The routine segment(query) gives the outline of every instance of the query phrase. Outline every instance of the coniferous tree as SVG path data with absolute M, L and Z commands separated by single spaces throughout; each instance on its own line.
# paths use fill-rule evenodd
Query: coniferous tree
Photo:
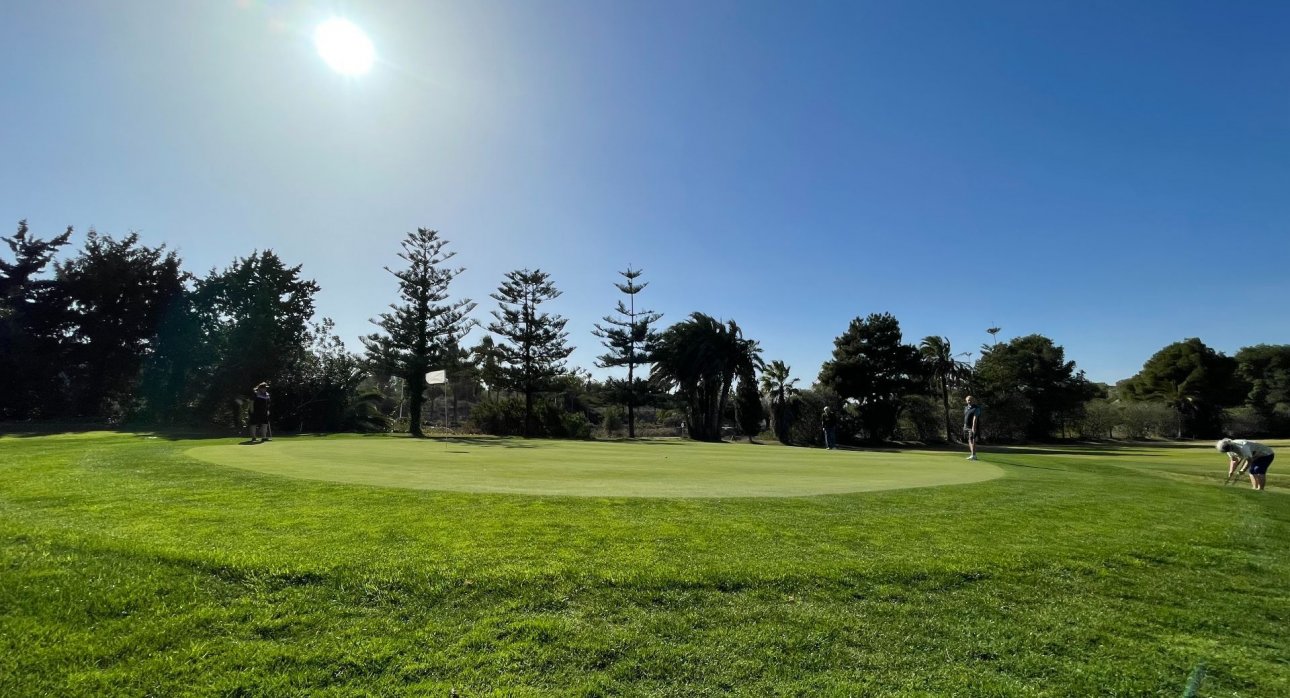
M 139 244 L 137 233 L 119 240 L 90 231 L 80 254 L 56 266 L 61 315 L 60 333 L 65 339 L 61 359 L 73 397 L 73 410 L 77 416 L 114 419 L 134 412 L 142 366 L 158 351 L 158 331 L 174 306 L 183 306 L 188 274 L 182 270 L 178 256 L 162 247 L 152 248 Z
M 42 405 L 47 404 L 60 382 L 53 379 L 59 369 L 57 331 L 57 305 L 50 297 L 56 285 L 53 279 L 39 278 L 60 248 L 67 244 L 72 234 L 70 226 L 61 234 L 47 240 L 31 237 L 26 220 L 21 220 L 13 237 L 2 237 L 13 257 L 12 262 L 0 257 L 0 419 L 24 418 L 42 414 Z
M 1176 437 L 1188 436 L 1213 437 L 1221 433 L 1221 408 L 1241 403 L 1250 388 L 1237 379 L 1238 361 L 1224 355 L 1207 346 L 1199 338 L 1190 338 L 1162 348 L 1145 363 L 1141 371 L 1126 382 L 1124 395 L 1132 400 L 1155 400 L 1164 402 L 1176 411 L 1177 419 Z
M 1007 438 L 1025 438 L 1036 442 L 1051 438 L 1062 425 L 1079 416 L 1085 403 L 1097 395 L 1097 390 L 1077 367 L 1075 362 L 1066 360 L 1064 349 L 1045 336 L 1033 334 L 985 348 L 974 369 L 973 390 L 985 407 L 985 429 L 988 436 Z
M 67 244 L 73 231 L 69 225 L 65 232 L 48 240 L 31 237 L 26 219 L 18 221 L 18 229 L 14 236 L 0 238 L 5 242 L 14 258 L 12 262 L 0 259 L 0 317 L 9 317 L 16 309 L 17 303 L 29 302 L 41 291 L 53 285 L 47 280 L 42 282 L 36 278 L 49 265 L 58 249 Z
M 470 351 L 470 362 L 478 368 L 478 380 L 482 383 L 484 388 L 490 395 L 503 386 L 504 380 L 502 376 L 501 357 L 496 343 L 490 335 L 485 335 L 480 340 Z
M 898 320 L 889 313 L 875 314 L 863 319 L 856 317 L 844 333 L 836 339 L 832 359 L 822 366 L 819 382 L 835 391 L 843 399 L 855 399 L 859 404 L 860 419 L 871 439 L 881 441 L 891 437 L 897 425 L 905 396 L 918 393 L 924 382 L 918 349 L 903 343 Z
M 626 366 L 627 372 L 626 382 L 613 379 L 606 381 L 610 394 L 627 406 L 628 428 L 629 438 L 635 438 L 635 407 L 646 403 L 650 395 L 649 383 L 635 376 L 637 367 L 647 363 L 654 344 L 657 340 L 657 334 L 651 326 L 662 317 L 662 313 L 636 308 L 635 298 L 649 283 L 636 284 L 636 280 L 644 270 L 634 270 L 629 266 L 627 270 L 619 273 L 626 279 L 626 283 L 615 283 L 616 288 L 628 296 L 628 302 L 618 301 L 616 309 L 617 316 L 604 316 L 604 325 L 596 324 L 592 334 L 602 339 L 602 343 L 608 351 L 598 358 L 598 366 L 604 368 Z
M 555 299 L 561 295 L 544 271 L 523 269 L 507 273 L 497 292 L 490 296 L 499 302 L 499 309 L 491 312 L 496 320 L 487 327 L 505 341 L 496 345 L 501 369 L 497 377 L 502 388 L 523 394 L 525 404 L 524 437 L 532 433 L 533 402 L 534 395 L 550 386 L 552 380 L 566 373 L 565 361 L 575 348 L 566 346 L 567 334 L 564 330 L 567 320 L 558 315 L 550 315 L 537 309 L 542 303 Z
M 196 296 L 192 290 L 186 288 L 184 293 L 168 305 L 159 321 L 152 348 L 143 363 L 137 396 L 138 410 L 135 416 L 147 423 L 165 425 L 195 422 L 195 410 L 202 396 L 202 377 L 214 363 L 214 355 L 196 306 Z
M 1271 345 L 1261 344 L 1242 348 L 1235 355 L 1238 365 L 1238 375 L 1249 387 L 1245 401 L 1261 419 L 1263 429 L 1274 435 L 1283 436 L 1290 432 L 1290 345 Z
M 306 360 L 311 340 L 310 323 L 314 314 L 314 296 L 319 290 L 318 283 L 301 277 L 301 266 L 289 267 L 274 252 L 268 250 L 237 260 L 223 272 L 212 272 L 197 282 L 194 292 L 194 309 L 201 325 L 201 333 L 206 346 L 205 364 L 197 371 L 198 393 L 194 398 L 199 413 L 206 419 L 220 424 L 240 426 L 245 403 L 253 386 L 262 381 L 270 382 L 275 405 L 291 404 L 295 399 L 288 377 L 300 374 L 299 364 Z M 275 410 L 270 416 L 276 422 L 281 410 Z
M 421 416 L 426 386 L 425 374 L 439 363 L 447 361 L 449 348 L 456 346 L 475 323 L 467 317 L 476 304 L 468 299 L 448 301 L 448 287 L 463 268 L 447 268 L 443 265 L 456 254 L 444 251 L 447 241 L 440 238 L 437 231 L 421 228 L 414 233 L 409 233 L 401 244 L 403 251 L 398 254 L 408 265 L 399 271 L 385 268 L 399 280 L 400 303 L 391 304 L 392 312 L 382 314 L 374 322 L 383 332 L 370 334 L 362 339 L 371 361 L 389 373 L 406 381 L 410 417 L 409 432 L 416 437 L 422 436 Z
M 18 231 L 11 237 L 0 237 L 13 255 L 13 262 L 0 257 L 0 419 L 22 419 L 46 413 L 45 405 L 58 402 L 58 381 L 53 380 L 59 369 L 57 327 L 57 303 L 53 302 L 54 279 L 41 279 L 41 274 L 72 235 L 71 225 L 61 234 L 45 240 L 30 235 L 26 221 L 18 221 Z

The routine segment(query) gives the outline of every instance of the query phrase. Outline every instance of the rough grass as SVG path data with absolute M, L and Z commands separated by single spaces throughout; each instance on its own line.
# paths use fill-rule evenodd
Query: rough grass
M 191 447 L 219 443 L 101 433 L 0 439 L 0 695 L 448 695 L 579 695 L 1178 696 L 1196 665 L 1206 666 L 1199 696 L 1290 696 L 1290 642 L 1287 638 L 1290 506 L 1276 462 L 1265 494 L 1222 484 L 1224 461 L 1205 446 L 1016 449 L 984 455 L 1005 477 L 974 484 L 795 498 L 564 497 L 442 492 L 316 482 L 212 465 L 185 455 Z M 894 469 L 922 454 L 882 453 Z

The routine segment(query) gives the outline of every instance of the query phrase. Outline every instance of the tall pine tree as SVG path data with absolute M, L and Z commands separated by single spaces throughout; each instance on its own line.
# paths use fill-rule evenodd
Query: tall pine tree
M 636 310 L 635 298 L 649 283 L 635 283 L 644 270 L 634 270 L 629 266 L 627 270 L 619 273 L 626 279 L 626 283 L 615 283 L 616 287 L 628 297 L 628 302 L 618 301 L 616 310 L 617 316 L 604 316 L 604 325 L 596 324 L 592 334 L 602 339 L 602 343 L 608 351 L 597 359 L 600 368 L 627 367 L 627 377 L 625 382 L 614 379 L 607 381 L 613 395 L 627 407 L 629 438 L 635 438 L 635 407 L 643 404 L 648 400 L 650 393 L 648 381 L 634 377 L 636 367 L 647 363 L 654 344 L 657 340 L 657 333 L 650 327 L 663 316 L 651 310 Z
M 30 236 L 27 221 L 21 220 L 14 236 L 0 238 L 12 253 L 12 262 L 0 257 L 0 420 L 49 415 L 42 407 L 58 400 L 55 375 L 60 365 L 57 329 L 58 305 L 52 297 L 57 284 L 52 279 L 40 278 L 60 248 L 69 243 L 73 228 L 48 240 Z
M 378 319 L 371 321 L 383 330 L 362 338 L 370 360 L 384 370 L 405 380 L 409 399 L 410 435 L 422 437 L 421 416 L 426 385 L 425 374 L 440 362 L 447 360 L 449 349 L 455 347 L 475 323 L 467 317 L 476 304 L 468 299 L 448 301 L 448 288 L 452 281 L 464 268 L 447 268 L 443 265 L 456 254 L 444 251 L 447 241 L 440 238 L 437 231 L 421 228 L 414 233 L 409 233 L 401 244 L 403 251 L 398 254 L 408 265 L 399 271 L 385 268 L 399 280 L 400 302 L 390 305 L 392 312 L 382 313 Z
M 567 319 L 538 311 L 540 305 L 561 295 L 544 271 L 523 269 L 507 273 L 504 281 L 491 297 L 499 302 L 499 309 L 491 312 L 495 320 L 487 329 L 505 340 L 496 346 L 500 367 L 499 378 L 503 388 L 523 394 L 525 399 L 524 436 L 528 437 L 532 431 L 533 396 L 550 386 L 553 379 L 565 373 L 565 361 L 575 348 L 566 346 L 567 334 L 564 330 Z

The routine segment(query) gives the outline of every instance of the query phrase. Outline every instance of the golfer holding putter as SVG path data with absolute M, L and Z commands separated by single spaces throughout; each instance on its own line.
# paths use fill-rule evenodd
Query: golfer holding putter
M 1260 443 L 1241 439 L 1236 440 L 1225 438 L 1216 443 L 1216 449 L 1221 453 L 1227 454 L 1229 458 L 1229 465 L 1228 476 L 1229 480 L 1236 474 L 1248 471 L 1253 489 L 1259 491 L 1264 490 L 1267 470 L 1274 458 L 1274 451 L 1269 447 Z
M 970 453 L 967 460 L 978 460 L 976 453 L 977 442 L 980 432 L 980 418 L 982 409 L 973 396 L 967 396 L 964 412 L 964 430 Z
M 266 382 L 262 382 L 254 387 L 252 405 L 250 417 L 251 435 L 251 443 L 255 443 L 258 436 L 262 443 L 270 440 L 269 410 L 270 400 L 269 387 Z

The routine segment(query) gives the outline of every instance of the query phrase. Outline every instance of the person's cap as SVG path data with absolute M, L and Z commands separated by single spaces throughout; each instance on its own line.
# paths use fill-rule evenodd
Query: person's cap
M 1229 451 L 1232 443 L 1232 440 L 1229 438 L 1224 438 L 1216 442 L 1215 447 L 1218 452 L 1223 453 Z

